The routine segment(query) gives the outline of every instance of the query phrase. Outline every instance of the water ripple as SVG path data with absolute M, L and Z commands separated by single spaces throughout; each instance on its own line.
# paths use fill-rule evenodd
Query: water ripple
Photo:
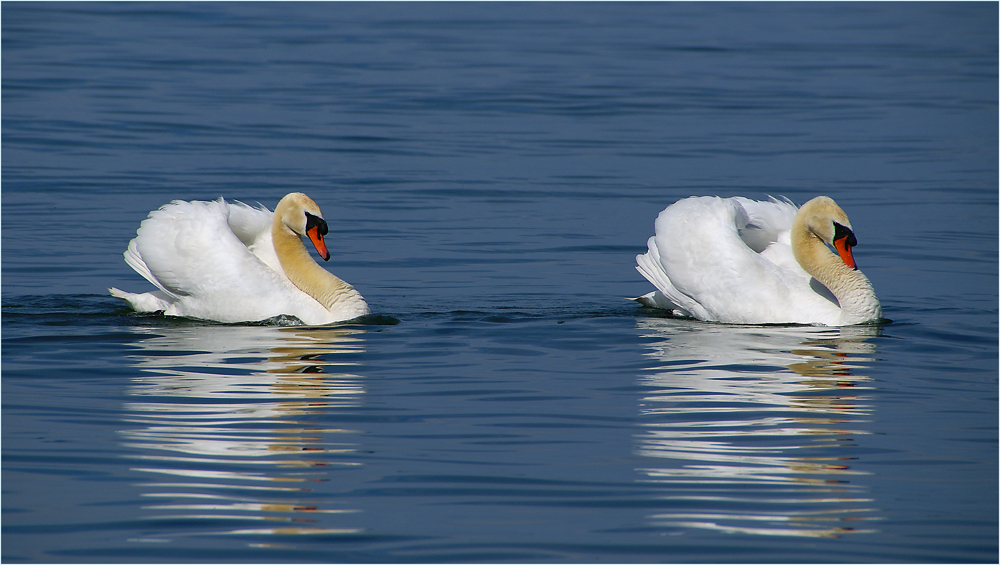
M 856 373 L 872 360 L 876 346 L 867 340 L 879 334 L 879 327 L 831 329 L 735 327 L 650 318 L 637 322 L 652 341 L 650 357 L 661 362 L 640 380 L 648 388 L 640 407 L 645 432 L 636 436 L 638 453 L 657 463 L 638 470 L 644 481 L 665 489 L 661 499 L 671 510 L 648 516 L 651 523 L 663 528 L 691 528 L 760 535 L 838 537 L 847 533 L 873 533 L 870 523 L 879 514 L 862 481 L 869 472 L 859 468 L 850 452 L 854 437 L 870 433 L 864 426 L 872 408 L 864 392 L 872 388 L 869 378 Z
M 217 523 L 269 521 L 297 524 L 272 528 L 234 528 L 211 532 L 215 535 L 277 535 L 358 534 L 361 528 L 324 526 L 335 517 L 358 512 L 354 508 L 318 507 L 312 486 L 327 479 L 331 469 L 361 465 L 351 457 L 357 450 L 352 430 L 320 427 L 299 418 L 359 406 L 365 393 L 363 379 L 346 371 L 353 363 L 337 360 L 338 355 L 361 352 L 358 328 L 321 329 L 182 325 L 152 329 L 147 339 L 139 341 L 131 358 L 142 374 L 133 378 L 127 394 L 136 401 L 124 404 L 122 421 L 130 426 L 120 431 L 121 444 L 137 463 L 130 471 L 151 480 L 140 479 L 141 496 L 157 501 L 143 506 L 151 529 L 144 540 L 208 534 L 197 526 L 185 527 L 180 524 L 210 522 Z M 172 524 L 161 530 L 154 525 L 165 520 Z

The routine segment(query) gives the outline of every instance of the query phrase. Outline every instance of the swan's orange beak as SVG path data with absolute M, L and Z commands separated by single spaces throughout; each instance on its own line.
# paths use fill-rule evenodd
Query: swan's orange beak
M 847 237 L 834 240 L 834 245 L 837 250 L 839 255 L 844 263 L 849 267 L 856 270 L 857 268 L 851 249 L 847 241 Z
M 850 269 L 858 270 L 852 253 L 851 248 L 857 245 L 857 240 L 853 233 L 850 229 L 835 222 L 834 225 L 835 229 L 835 233 L 833 241 L 834 246 L 837 250 L 839 255 L 842 260 Z
M 328 233 L 328 226 L 325 220 L 308 212 L 305 212 L 306 220 L 306 233 L 321 256 L 325 261 L 330 259 L 330 254 L 322 237 Z
M 324 242 L 323 236 L 320 232 L 319 226 L 315 226 L 307 230 L 307 234 L 309 238 L 322 258 L 326 261 L 330 259 L 330 254 Z

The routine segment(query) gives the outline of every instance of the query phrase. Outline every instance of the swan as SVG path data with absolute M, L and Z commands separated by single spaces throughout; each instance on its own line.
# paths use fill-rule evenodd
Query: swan
M 126 263 L 159 290 L 138 294 L 109 288 L 111 295 L 129 303 L 134 310 L 229 323 L 258 321 L 283 315 L 293 316 L 309 326 L 349 320 L 370 313 L 367 303 L 352 286 L 325 270 L 311 257 L 302 240 L 303 234 L 308 237 L 325 261 L 331 256 L 322 237 L 328 233 L 328 226 L 318 205 L 304 193 L 289 193 L 280 200 L 273 213 L 261 204 L 257 209 L 239 202 L 230 205 L 222 198 L 215 201 L 174 201 L 151 213 L 141 224 L 124 255 Z
M 634 300 L 648 306 L 672 310 L 674 314 L 709 321 L 744 324 L 790 323 L 841 326 L 877 321 L 881 318 L 881 307 L 869 279 L 856 267 L 851 248 L 858 244 L 845 212 L 829 197 L 819 195 L 797 209 L 789 200 L 754 201 L 746 198 L 692 197 L 680 200 L 664 209 L 655 220 L 655 235 L 647 240 L 648 252 L 636 257 L 637 270 L 658 289 Z M 832 245 L 840 256 L 834 255 L 826 245 Z

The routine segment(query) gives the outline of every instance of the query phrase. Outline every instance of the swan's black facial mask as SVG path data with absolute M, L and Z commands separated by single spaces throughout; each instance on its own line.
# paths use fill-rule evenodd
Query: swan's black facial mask
M 853 247 L 857 245 L 857 241 L 855 235 L 850 229 L 834 221 L 835 232 L 833 240 L 836 241 L 846 237 L 847 238 L 845 242 L 846 246 Z
M 310 239 L 323 259 L 329 261 L 330 254 L 325 245 L 323 238 L 328 232 L 328 224 L 324 219 L 306 212 L 305 213 L 307 221 L 306 226 L 306 234 Z
M 837 250 L 843 262 L 852 269 L 857 270 L 857 267 L 853 257 L 852 248 L 857 245 L 857 241 L 853 232 L 848 228 L 838 223 L 833 222 L 835 230 L 833 241 L 834 246 Z
M 306 230 L 307 233 L 314 228 L 318 229 L 319 234 L 324 236 L 328 234 L 328 224 L 324 219 L 311 214 L 305 211 L 305 214 L 307 219 Z

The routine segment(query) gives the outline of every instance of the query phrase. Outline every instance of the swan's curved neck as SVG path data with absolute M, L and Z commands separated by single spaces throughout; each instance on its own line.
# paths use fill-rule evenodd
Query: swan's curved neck
M 791 236 L 793 253 L 800 266 L 817 281 L 827 287 L 837 299 L 841 308 L 840 323 L 844 325 L 855 324 L 875 320 L 881 317 L 881 309 L 873 287 L 868 279 L 861 271 L 848 267 L 838 256 L 831 252 L 822 240 L 805 226 L 797 217 L 792 227 Z
M 295 286 L 312 297 L 329 310 L 341 303 L 361 298 L 360 294 L 350 285 L 323 268 L 311 257 L 300 236 L 287 227 L 276 212 L 272 226 L 272 239 L 275 252 L 286 275 Z

